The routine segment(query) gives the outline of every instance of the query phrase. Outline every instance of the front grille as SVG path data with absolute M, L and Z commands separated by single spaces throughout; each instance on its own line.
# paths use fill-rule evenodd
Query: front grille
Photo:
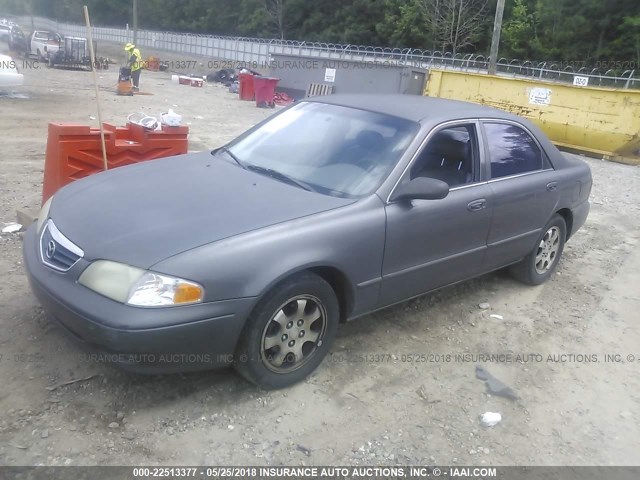
M 78 260 L 84 256 L 84 252 L 64 236 L 57 228 L 52 220 L 48 220 L 43 230 L 40 241 L 40 250 L 41 258 L 44 264 L 56 270 L 65 272 L 69 270 Z

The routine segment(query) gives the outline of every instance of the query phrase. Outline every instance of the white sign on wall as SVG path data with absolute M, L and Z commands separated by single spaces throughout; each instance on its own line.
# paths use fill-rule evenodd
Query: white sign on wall
M 551 89 L 537 87 L 531 89 L 529 93 L 529 103 L 536 105 L 551 105 L 551 96 L 552 92 Z
M 584 87 L 588 86 L 589 78 L 589 77 L 578 76 L 574 76 L 573 85 L 576 86 Z
M 325 74 L 324 81 L 327 82 L 333 83 L 335 82 L 336 70 L 335 68 L 326 68 L 325 70 Z

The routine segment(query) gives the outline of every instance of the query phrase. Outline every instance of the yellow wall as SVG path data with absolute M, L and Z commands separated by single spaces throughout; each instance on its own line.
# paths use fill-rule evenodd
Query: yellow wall
M 606 156 L 611 159 L 628 163 L 640 164 L 640 91 L 591 87 L 575 87 L 571 85 L 526 79 L 518 79 L 444 70 L 431 70 L 424 94 L 428 96 L 462 100 L 496 107 L 525 117 L 537 124 L 557 145 Z

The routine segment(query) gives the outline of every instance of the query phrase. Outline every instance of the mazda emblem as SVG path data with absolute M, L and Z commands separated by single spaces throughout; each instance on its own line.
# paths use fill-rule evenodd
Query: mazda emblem
M 47 245 L 46 249 L 45 254 L 48 259 L 52 259 L 55 253 L 56 247 L 56 243 L 52 240 L 50 240 Z

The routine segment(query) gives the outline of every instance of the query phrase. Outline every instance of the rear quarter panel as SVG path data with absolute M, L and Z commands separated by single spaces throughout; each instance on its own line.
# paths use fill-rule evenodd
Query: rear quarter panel
M 568 238 L 574 234 L 585 222 L 590 209 L 589 197 L 592 189 L 592 175 L 589 166 L 583 161 L 572 155 L 563 154 L 559 152 L 557 153 L 563 156 L 561 165 L 557 170 L 560 196 L 558 206 L 558 210 L 563 209 L 567 209 L 571 211 L 572 219 L 568 234 Z
M 590 168 L 584 161 L 574 155 L 561 152 L 536 125 L 523 118 L 522 123 L 535 135 L 547 154 L 556 172 L 559 192 L 558 205 L 552 214 L 563 209 L 571 210 L 572 217 L 572 224 L 568 233 L 568 237 L 574 234 L 585 222 L 590 209 L 589 198 L 592 186 L 592 177 Z

